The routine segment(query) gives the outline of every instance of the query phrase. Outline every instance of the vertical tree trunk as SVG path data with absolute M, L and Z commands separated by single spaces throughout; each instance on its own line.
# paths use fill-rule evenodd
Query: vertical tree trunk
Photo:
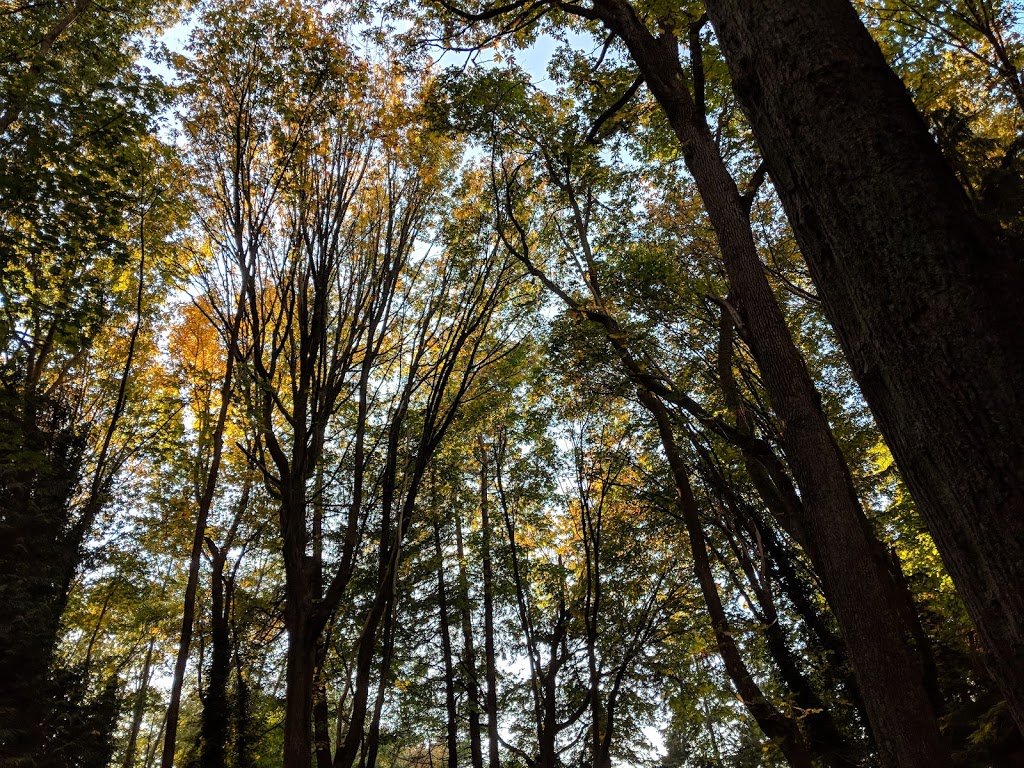
M 707 7 L 732 74 L 737 96 L 749 118 L 826 309 L 862 389 L 985 644 L 992 670 L 1019 724 L 1024 726 L 1024 435 L 1024 272 L 1018 255 L 1004 252 L 976 216 L 907 94 L 847 0 L 708 0 Z
M 435 548 L 438 560 L 437 581 L 439 613 L 439 626 L 445 681 L 445 700 L 447 720 L 447 763 L 449 768 L 458 768 L 458 735 L 456 703 L 454 685 L 454 667 L 452 657 L 452 647 L 448 611 L 449 610 L 444 577 L 444 560 L 440 537 L 439 526 L 435 522 L 434 527 Z
M 285 605 L 288 644 L 286 662 L 286 695 L 284 729 L 284 768 L 310 768 L 312 755 L 312 717 L 316 663 L 316 647 L 317 637 L 312 633 L 309 616 L 296 606 Z
M 480 698 L 480 688 L 477 678 L 477 668 L 475 646 L 472 622 L 472 615 L 462 531 L 462 519 L 456 514 L 454 522 L 455 526 L 459 581 L 459 600 L 461 604 L 461 623 L 464 642 L 463 670 L 467 692 L 469 712 L 468 714 L 472 768 L 483 768 L 483 761 L 480 722 L 481 703 Z
M 481 438 L 480 444 L 481 460 L 481 527 L 483 582 L 486 700 L 488 743 L 488 768 L 499 768 L 498 733 L 497 676 L 495 652 L 494 611 L 494 583 L 491 550 L 491 532 L 489 514 L 489 487 L 487 447 Z
M 782 444 L 807 512 L 801 522 L 809 550 L 846 639 L 883 755 L 907 768 L 925 761 L 934 766 L 947 765 L 949 760 L 917 662 L 909 647 L 909 630 L 893 603 L 895 598 L 889 564 L 864 515 L 845 462 L 820 405 L 820 399 L 765 276 L 750 228 L 748 209 L 689 90 L 685 86 L 674 36 L 653 37 L 627 2 L 608 0 L 598 5 L 605 10 L 605 22 L 622 37 L 683 146 L 684 158 L 695 180 L 718 239 L 733 296 L 782 432 Z
M 139 687 L 136 693 L 130 730 L 123 763 L 123 768 L 134 768 L 138 738 L 145 709 L 145 705 L 151 676 L 152 660 L 156 639 L 154 634 L 149 642 L 139 680 Z
M 202 509 L 198 515 L 191 553 L 182 613 L 182 622 L 176 659 L 172 678 L 161 762 L 161 768 L 173 768 L 176 746 L 177 729 L 186 668 L 191 645 L 195 616 L 195 606 L 202 549 L 202 543 L 207 521 Z
M 152 737 L 147 746 L 144 764 L 145 768 L 149 768 L 154 765 L 157 758 L 157 751 L 161 743 L 166 723 L 166 711 L 155 736 Z
M 226 550 L 217 549 L 209 542 L 212 554 L 211 595 L 211 660 L 203 706 L 201 727 L 202 739 L 201 768 L 222 768 L 226 762 L 230 718 L 228 687 L 231 665 L 230 630 L 231 586 L 224 576 Z
M 165 736 L 160 768 L 172 768 L 176 749 L 176 739 L 182 691 L 194 626 L 196 593 L 198 588 L 200 563 L 209 515 L 213 502 L 218 480 L 223 451 L 224 434 L 231 402 L 235 357 L 234 353 L 244 312 L 244 303 L 239 300 L 228 334 L 224 379 L 221 383 L 219 411 L 212 435 L 212 452 L 202 492 L 198 500 L 196 521 L 190 553 L 188 574 L 183 602 L 182 621 L 167 713 Z
M 312 757 L 312 719 L 318 643 L 322 627 L 316 620 L 315 613 L 318 595 L 314 594 L 312 559 L 306 552 L 307 503 L 305 477 L 295 472 L 283 486 L 282 501 L 279 512 L 285 569 L 285 625 L 287 633 L 286 668 L 285 672 L 286 690 L 283 768 L 310 768 Z M 295 466 L 303 466 L 305 457 L 300 448 L 293 460 Z M 305 445 L 305 436 L 297 433 L 296 442 L 299 447 Z
M 317 768 L 333 768 L 330 737 L 328 700 L 326 686 L 322 669 L 323 657 L 326 653 L 320 652 L 318 658 L 316 680 L 314 693 L 313 718 L 314 748 Z
M 259 736 L 254 731 L 250 707 L 250 694 L 249 685 L 243 670 L 243 664 L 239 649 L 239 643 L 236 635 L 234 646 L 234 660 L 236 685 L 233 718 L 235 734 L 234 764 L 235 768 L 254 768 L 255 762 L 253 749 Z

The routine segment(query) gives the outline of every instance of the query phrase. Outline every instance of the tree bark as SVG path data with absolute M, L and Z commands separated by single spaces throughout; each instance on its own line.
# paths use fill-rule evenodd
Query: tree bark
M 244 303 L 239 300 L 229 331 L 227 349 L 231 352 L 226 356 L 224 377 L 220 389 L 220 404 L 217 419 L 212 436 L 212 453 L 201 496 L 198 500 L 196 521 L 190 553 L 189 568 L 183 602 L 182 621 L 167 713 L 165 736 L 160 768 L 173 768 L 182 691 L 194 624 L 196 595 L 198 588 L 200 564 L 207 524 L 218 481 L 223 451 L 224 434 L 231 403 L 235 357 L 234 350 L 238 342 L 239 331 L 244 313 Z
M 329 721 L 329 712 L 326 685 L 322 665 L 325 654 L 321 652 L 319 656 L 317 675 L 314 694 L 313 717 L 314 748 L 317 768 L 333 768 L 331 749 Z
M 232 593 L 231 583 L 224 576 L 227 548 L 220 549 L 208 542 L 212 555 L 211 594 L 211 659 L 206 692 L 204 697 L 201 726 L 202 738 L 201 768 L 221 768 L 225 765 L 230 722 L 230 712 L 228 698 L 228 686 L 231 669 L 230 626 L 230 617 Z
M 856 377 L 987 648 L 989 663 L 1019 725 L 1024 726 L 1024 406 L 1024 271 L 1018 254 L 1005 252 L 977 217 L 905 90 L 847 0 L 709 0 L 706 4 L 730 69 L 737 97 L 749 118 L 824 305 Z M 877 731 L 880 741 L 921 763 L 923 755 L 897 735 Z
M 803 724 L 810 746 L 829 768 L 856 768 L 862 764 L 862 755 L 858 755 L 849 741 L 840 731 L 826 704 L 821 698 L 802 668 L 797 655 L 791 647 L 776 607 L 772 591 L 751 560 L 747 557 L 731 533 L 727 531 L 736 558 L 759 607 L 759 619 L 762 623 L 766 644 L 783 682 L 793 695 L 795 704 L 804 711 Z
M 152 659 L 157 636 L 153 635 L 149 642 L 139 680 L 139 687 L 136 693 L 129 737 L 122 765 L 126 768 L 134 768 L 139 734 L 145 710 L 145 705 L 151 677 Z
M 284 757 L 283 764 L 285 768 L 310 768 L 312 753 L 312 736 L 311 732 L 316 664 L 316 646 L 319 633 L 313 631 L 309 615 L 295 605 L 290 594 L 285 607 L 286 626 L 288 633 L 288 642 L 286 664 L 286 696 L 284 730 Z
M 382 635 L 382 646 L 377 689 L 370 725 L 363 743 L 363 752 L 364 758 L 361 762 L 361 768 L 375 768 L 380 744 L 381 721 L 384 702 L 391 679 L 391 665 L 394 652 L 396 627 L 397 623 L 395 599 L 393 596 L 387 607 L 383 622 Z

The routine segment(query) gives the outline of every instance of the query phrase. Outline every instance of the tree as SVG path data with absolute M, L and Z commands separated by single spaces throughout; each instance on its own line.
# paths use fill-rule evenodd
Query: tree
M 128 456 L 143 442 L 148 418 L 126 425 L 137 413 L 135 392 L 154 353 L 152 323 L 156 303 L 172 282 L 167 241 L 180 222 L 168 148 L 153 136 L 155 115 L 163 102 L 163 87 L 138 66 L 139 49 L 128 40 L 148 23 L 131 12 L 116 24 L 94 28 L 97 53 L 88 64 L 41 84 L 41 73 L 23 72 L 20 46 L 33 38 L 37 13 L 50 13 L 52 3 L 4 14 L 5 43 L 14 46 L 0 77 L 6 96 L 0 184 L 0 284 L 4 429 L 0 567 L 4 575 L 4 611 L 13 618 L 4 634 L 0 673 L 7 681 L 0 707 L 11 724 L 0 751 L 6 761 L 47 754 L 45 722 L 60 695 L 55 655 L 62 633 L 61 619 L 97 518 L 110 501 L 111 489 Z M 80 670 L 64 670 L 80 687 L 88 690 L 88 674 Z M 103 693 L 111 704 L 116 698 L 116 686 Z
M 134 1 L 119 8 L 46 0 L 2 10 L 0 15 L 0 411 L 0 599 L 11 620 L 0 627 L 0 763 L 27 767 L 178 764 L 181 768 L 320 768 L 670 765 L 675 768 L 844 767 L 954 761 L 964 768 L 1018 764 L 1024 742 L 986 665 L 990 644 L 977 635 L 825 316 L 834 293 L 814 286 L 787 216 L 786 175 L 762 156 L 736 95 L 822 110 L 829 98 L 806 89 L 807 60 L 770 35 L 772 21 L 732 0 L 670 4 L 623 0 L 385 4 L 203 0 L 187 27 L 188 42 L 172 55 L 177 115 L 166 113 L 166 90 L 141 63 L 178 35 L 162 36 L 163 5 Z M 864 0 L 855 6 L 909 91 L 967 203 L 1009 256 L 1021 230 L 1014 6 L 1001 0 Z M 769 46 L 798 62 L 791 71 L 736 71 L 738 36 L 720 38 L 724 12 L 763 23 Z M 808 155 L 863 134 L 846 125 L 780 159 L 811 176 Z M 852 182 L 849 215 L 905 233 Z M 465 64 L 439 69 L 424 41 L 463 49 Z M 799 0 L 788 31 L 831 11 Z M 788 194 L 820 202 L 826 191 L 793 175 Z M 535 66 L 554 43 L 545 79 Z
M 845 462 L 821 406 L 821 402 L 765 276 L 750 225 L 748 204 L 764 176 L 756 174 L 750 190 L 741 195 L 706 121 L 700 38 L 700 20 L 685 24 L 677 18 L 661 19 L 658 37 L 650 31 L 635 7 L 627 2 L 597 2 L 588 7 L 568 6 L 570 12 L 601 23 L 623 42 L 681 144 L 683 156 L 697 186 L 718 240 L 729 281 L 728 311 L 732 311 L 753 354 L 778 421 L 782 446 L 809 514 L 794 518 L 802 540 L 817 565 L 865 691 L 868 711 L 877 732 L 892 731 L 897 745 L 900 733 L 915 729 L 917 746 L 905 753 L 905 761 L 918 760 L 926 743 L 932 760 L 939 764 L 946 760 L 932 705 L 912 652 L 902 653 L 911 630 L 895 607 L 905 598 L 891 593 L 890 563 L 871 532 Z M 689 26 L 693 62 L 693 93 L 684 80 L 677 35 Z M 570 192 L 570 182 L 557 157 L 549 161 L 550 179 Z M 517 4 L 500 12 L 461 13 L 472 21 L 518 12 L 530 4 Z M 891 685 L 894 674 L 902 679 L 900 686 Z
M 989 662 L 1019 724 L 1024 724 L 1024 642 L 1020 619 L 1024 598 L 1016 585 L 1024 582 L 1022 510 L 1020 392 L 1024 390 L 1024 345 L 1017 330 L 1024 319 L 1024 276 L 1018 254 L 978 219 L 905 90 L 848 2 L 759 4 L 757 8 L 713 0 L 706 4 L 730 68 L 736 93 L 749 118 L 825 306 L 857 378 L 990 654 Z

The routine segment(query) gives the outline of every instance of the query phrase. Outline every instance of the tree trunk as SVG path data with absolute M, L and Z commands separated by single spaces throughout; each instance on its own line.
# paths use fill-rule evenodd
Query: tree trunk
M 136 693 L 129 736 L 122 765 L 126 768 L 134 768 L 139 734 L 145 710 L 145 705 L 151 676 L 152 658 L 156 641 L 156 635 L 153 635 L 149 642 L 139 680 L 139 687 Z
M 233 718 L 235 733 L 235 755 L 234 764 L 235 768 L 255 768 L 254 750 L 260 734 L 255 732 L 253 718 L 251 714 L 249 685 L 243 670 L 243 663 L 239 651 L 239 643 L 236 635 L 234 646 L 235 675 L 236 685 Z
M 486 705 L 488 741 L 488 768 L 499 768 L 498 706 L 497 701 L 497 680 L 494 619 L 494 584 L 491 548 L 491 537 L 489 500 L 488 491 L 489 487 L 487 453 L 487 447 L 481 438 L 481 528 L 483 583 L 485 654 Z
M 834 631 L 830 617 L 822 612 L 805 577 L 797 572 L 795 565 L 799 562 L 799 556 L 792 547 L 779 540 L 774 531 L 758 520 L 757 524 L 761 533 L 763 545 L 768 555 L 770 572 L 806 626 L 810 641 L 817 644 L 819 650 L 827 660 L 825 667 L 827 683 L 842 688 L 855 711 L 861 725 L 871 738 L 870 722 L 867 716 L 859 686 L 852 672 L 847 649 L 842 640 Z
M 190 553 L 189 568 L 183 602 L 182 621 L 167 713 L 165 736 L 160 768 L 172 768 L 176 749 L 176 739 L 182 691 L 193 631 L 196 595 L 198 588 L 200 563 L 209 514 L 212 507 L 218 480 L 223 451 L 224 433 L 231 402 L 235 354 L 228 354 L 225 361 L 225 370 L 219 393 L 220 397 L 219 411 L 212 436 L 212 452 L 201 496 L 198 500 L 196 522 Z M 244 303 L 239 301 L 229 331 L 227 349 L 233 352 L 237 344 L 239 331 L 244 313 Z
M 319 655 L 314 695 L 313 718 L 314 748 L 317 768 L 332 768 L 333 763 L 331 751 L 328 703 L 326 685 L 322 668 L 324 654 L 322 651 Z
M 749 118 L 820 295 L 856 377 L 987 648 L 990 665 L 1019 724 L 1024 726 L 1024 402 L 1024 270 L 1017 255 L 1003 252 L 976 216 L 908 95 L 847 0 L 708 0 L 707 7 L 732 74 L 737 96 Z M 911 765 L 926 762 L 918 743 L 875 729 L 887 751 L 898 750 Z
M 712 571 L 698 509 L 690 483 L 688 471 L 676 446 L 668 413 L 659 399 L 642 389 L 639 395 L 643 404 L 655 418 L 664 451 L 669 462 L 677 489 L 685 525 L 690 539 L 694 572 L 703 594 L 718 648 L 727 671 L 742 701 L 765 735 L 777 744 L 793 768 L 812 768 L 813 760 L 797 724 L 778 710 L 765 697 L 746 667 L 731 631 Z
M 682 78 L 675 37 L 654 38 L 627 3 L 615 0 L 600 4 L 608 9 L 606 23 L 623 38 L 682 144 L 685 162 L 693 175 L 718 239 L 733 297 L 737 303 L 746 334 L 780 425 L 783 448 L 796 480 L 806 514 L 800 522 L 812 558 L 845 636 L 882 752 L 906 768 L 923 760 L 934 766 L 948 765 L 948 758 L 917 662 L 908 646 L 910 632 L 893 606 L 894 594 L 886 556 L 869 528 L 843 457 L 822 410 L 819 397 L 766 278 L 751 231 L 748 210 L 707 126 Z
M 829 768 L 856 768 L 862 764 L 862 755 L 858 755 L 850 742 L 840 731 L 827 706 L 813 686 L 801 666 L 797 655 L 792 649 L 785 632 L 771 593 L 759 585 L 749 563 L 741 563 L 760 608 L 764 623 L 763 631 L 768 649 L 779 671 L 781 679 L 793 695 L 796 706 L 805 712 L 804 727 L 811 747 Z
M 455 520 L 456 543 L 459 568 L 459 600 L 462 606 L 461 621 L 464 644 L 463 670 L 465 677 L 469 710 L 468 717 L 470 734 L 471 762 L 472 768 L 483 768 L 483 761 L 480 728 L 480 689 L 477 678 L 477 669 L 472 620 L 472 613 L 468 585 L 468 580 L 462 532 L 462 520 L 457 514 Z M 489 585 L 485 583 L 485 592 Z
M 311 586 L 294 565 L 306 559 L 303 551 L 291 552 L 286 539 L 286 586 L 285 623 L 288 635 L 286 658 L 286 697 L 284 727 L 284 768 L 310 768 L 312 756 L 312 721 L 317 648 L 320 633 L 314 626 Z M 304 523 L 305 519 L 303 515 L 298 518 Z
M 316 638 L 309 637 L 308 625 L 302 626 L 303 622 L 293 617 L 289 624 L 289 637 L 286 666 L 286 699 L 284 729 L 284 768 L 310 768 L 312 753 L 311 729 L 315 670 L 315 652 Z
M 379 593 L 371 607 L 357 643 L 356 654 L 356 679 L 352 694 L 352 706 L 345 738 L 338 743 L 334 760 L 335 768 L 351 768 L 363 744 L 373 662 L 377 643 L 377 629 L 386 613 L 390 615 L 393 592 Z M 384 584 L 381 588 L 391 590 L 391 584 Z
M 435 547 L 438 559 L 437 581 L 439 612 L 439 625 L 445 681 L 445 699 L 447 719 L 447 763 L 449 768 L 458 768 L 458 733 L 451 637 L 449 624 L 448 605 L 444 575 L 444 561 L 440 538 L 439 526 L 435 522 L 434 527 Z
M 201 768 L 221 768 L 225 765 L 230 722 L 230 714 L 228 698 L 228 686 L 231 668 L 230 627 L 229 621 L 231 606 L 231 584 L 224 579 L 226 549 L 220 550 L 211 546 L 213 556 L 211 582 L 211 658 L 206 693 L 204 697 L 201 728 L 202 740 Z
M 395 599 L 393 596 L 387 606 L 383 622 L 382 635 L 382 648 L 377 689 L 370 726 L 363 742 L 364 759 L 361 763 L 361 768 L 375 768 L 380 744 L 380 731 L 383 706 L 391 678 L 390 672 L 394 649 L 396 625 L 396 610 Z

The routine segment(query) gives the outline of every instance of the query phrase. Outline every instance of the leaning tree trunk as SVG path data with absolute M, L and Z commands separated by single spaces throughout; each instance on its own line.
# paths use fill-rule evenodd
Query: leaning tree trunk
M 685 526 L 690 540 L 693 570 L 701 589 L 721 658 L 741 700 L 764 734 L 777 744 L 792 768 L 812 768 L 814 761 L 797 723 L 778 710 L 765 696 L 747 668 L 733 634 L 716 584 L 708 555 L 706 542 L 699 517 L 699 511 L 690 483 L 689 474 L 676 445 L 668 413 L 659 399 L 644 390 L 639 390 L 639 396 L 642 403 L 655 419 L 662 445 L 676 485 Z
M 595 4 L 607 26 L 622 37 L 681 143 L 687 167 L 693 175 L 718 240 L 734 298 L 763 381 L 780 424 L 783 449 L 798 486 L 806 513 L 800 521 L 808 548 L 849 647 L 880 748 L 885 758 L 907 768 L 924 762 L 938 767 L 949 761 L 916 659 L 908 646 L 909 631 L 893 604 L 895 596 L 888 560 L 869 527 L 842 453 L 832 434 L 813 383 L 763 271 L 750 227 L 747 203 L 740 194 L 698 105 L 704 100 L 699 87 L 695 97 L 684 84 L 676 39 L 668 34 L 655 39 L 627 1 L 605 0 Z
M 1018 255 L 1004 251 L 978 219 L 905 90 L 847 0 L 708 0 L 706 5 L 730 69 L 738 98 L 749 118 L 824 305 L 862 389 L 985 644 L 991 667 L 1019 724 L 1024 725 L 1024 396 L 1024 270 Z

